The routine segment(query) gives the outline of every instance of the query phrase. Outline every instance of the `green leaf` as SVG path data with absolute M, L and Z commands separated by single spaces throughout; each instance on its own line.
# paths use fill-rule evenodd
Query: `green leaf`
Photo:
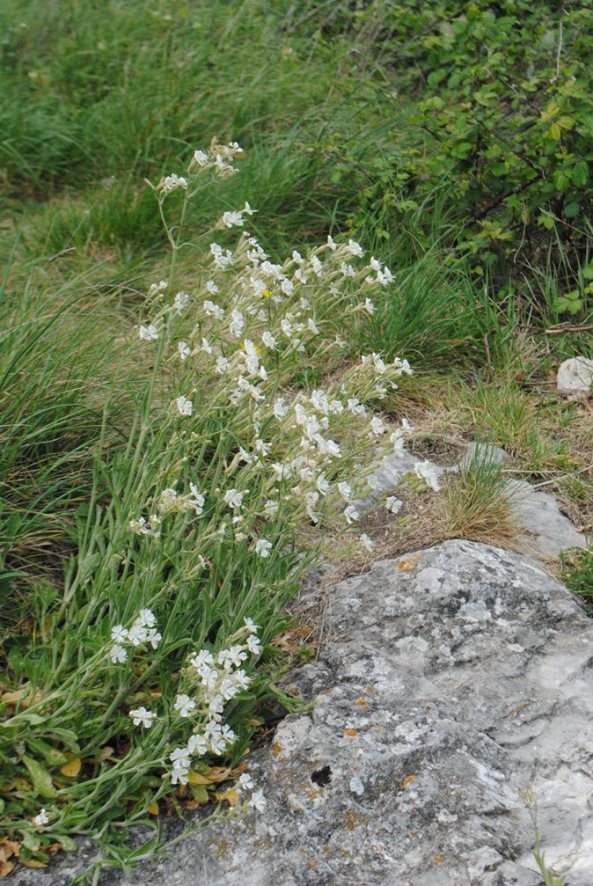
M 60 834 L 56 836 L 56 841 L 60 843 L 61 846 L 64 851 L 71 852 L 76 851 L 77 846 L 74 840 L 68 836 Z
M 22 759 L 31 777 L 36 794 L 45 798 L 54 798 L 56 795 L 56 791 L 53 785 L 50 773 L 37 761 L 32 758 L 24 755 Z

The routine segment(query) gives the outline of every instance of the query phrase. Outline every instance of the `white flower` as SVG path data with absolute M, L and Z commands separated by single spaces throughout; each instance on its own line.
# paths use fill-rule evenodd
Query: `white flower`
M 272 518 L 277 514 L 279 509 L 279 505 L 277 501 L 272 499 L 268 499 L 265 503 L 264 508 L 264 513 L 266 517 Z
M 189 659 L 191 665 L 200 672 L 205 668 L 209 668 L 213 664 L 214 660 L 213 655 L 207 650 L 202 650 Z
M 186 359 L 190 356 L 191 350 L 188 344 L 184 341 L 179 341 L 177 348 L 179 357 L 182 361 Z
M 201 150 L 196 150 L 193 155 L 193 161 L 201 167 L 205 167 L 209 163 L 209 159 L 207 153 Z
M 203 337 L 201 341 L 201 349 L 205 352 L 211 355 L 213 351 L 211 346 L 209 342 L 206 338 Z
M 347 249 L 350 254 L 356 257 L 364 256 L 364 251 L 359 243 L 358 243 L 352 239 L 350 239 L 347 246 Z
M 403 502 L 394 496 L 388 496 L 385 502 L 385 506 L 387 510 L 391 513 L 396 514 L 400 511 L 402 506 L 403 506 Z
M 174 302 L 174 308 L 179 312 L 183 311 L 189 304 L 190 298 L 189 294 L 184 292 L 180 292 L 175 295 Z
M 217 374 L 223 374 L 228 368 L 230 364 L 228 359 L 222 356 L 217 358 L 215 367 Z
M 189 769 L 180 766 L 178 767 L 174 767 L 171 776 L 171 784 L 179 784 L 186 785 L 189 780 Z
M 139 325 L 139 335 L 140 339 L 148 341 L 154 341 L 159 338 L 159 334 L 157 326 L 153 324 L 147 325 Z
M 166 195 L 180 188 L 187 189 L 188 183 L 186 179 L 175 174 L 172 174 L 161 179 L 156 189 L 163 191 L 161 192 Z
M 251 618 L 247 617 L 244 620 L 245 625 L 248 629 L 250 633 L 257 633 L 258 629 L 258 627 Z
M 330 250 L 335 251 L 337 247 L 336 243 L 335 242 L 332 237 L 328 235 L 327 240 L 327 246 L 328 246 Z
M 401 501 L 393 495 L 389 495 L 385 500 L 385 506 L 390 514 L 398 514 L 401 510 L 403 505 L 403 501 Z
M 370 552 L 374 549 L 374 544 L 372 540 L 368 535 L 363 533 L 360 537 L 360 541 L 364 548 Z
M 320 276 L 323 268 L 323 264 L 318 258 L 318 257 L 313 255 L 311 258 L 311 266 L 316 276 Z
M 179 413 L 182 416 L 192 416 L 193 406 L 192 401 L 182 395 L 177 398 L 175 402 Z
M 254 788 L 254 783 L 250 775 L 245 773 L 240 776 L 236 785 L 236 789 L 240 792 L 242 790 L 250 790 Z
M 267 329 L 262 335 L 262 341 L 265 346 L 269 348 L 274 349 L 277 343 L 275 338 Z
M 141 725 L 147 729 L 151 727 L 156 718 L 156 714 L 147 710 L 143 705 L 142 707 L 129 711 L 129 715 L 132 719 L 134 725 L 137 726 Z
M 154 628 L 148 629 L 146 640 L 151 645 L 153 649 L 157 649 L 162 639 L 162 634 Z
M 151 609 L 143 608 L 139 612 L 136 622 L 137 623 L 142 626 L 149 627 L 154 627 L 156 624 L 156 617 Z
M 192 497 L 187 496 L 187 502 L 194 510 L 197 516 L 200 516 L 203 512 L 203 508 L 205 501 L 205 497 L 198 490 L 195 484 L 190 483 L 190 488 Z
M 235 309 L 233 309 L 231 313 L 231 321 L 229 327 L 231 334 L 236 338 L 240 337 L 245 325 L 245 321 L 242 313 Z
M 372 316 L 375 312 L 375 308 L 374 304 L 370 298 L 366 298 L 364 305 L 364 309 L 368 314 Z
M 128 637 L 131 644 L 136 647 L 147 641 L 148 637 L 148 633 L 147 628 L 135 622 L 130 629 Z
M 258 655 L 261 651 L 261 643 L 259 639 L 253 633 L 247 638 L 246 645 L 249 650 L 253 655 Z
M 289 410 L 285 400 L 282 398 L 277 398 L 274 402 L 273 409 L 275 417 L 280 420 L 282 418 L 286 416 Z
M 383 270 L 377 273 L 377 279 L 380 284 L 385 286 L 393 282 L 393 274 L 387 266 L 384 266 Z
M 266 805 L 266 801 L 263 792 L 260 790 L 253 793 L 249 801 L 249 805 L 257 811 L 262 813 L 265 809 Z
M 188 768 L 190 764 L 190 752 L 187 747 L 180 747 L 173 750 L 169 758 L 172 762 L 174 768 Z
M 379 436 L 385 433 L 386 429 L 382 421 L 379 417 L 375 417 L 371 420 L 370 424 L 372 435 Z
M 118 624 L 111 629 L 111 638 L 115 643 L 119 643 L 123 642 L 127 639 L 128 635 L 128 630 L 120 624 Z
M 127 659 L 127 650 L 122 646 L 118 644 L 114 644 L 111 648 L 110 653 L 110 658 L 112 663 L 124 663 Z
M 213 317 L 218 320 L 222 320 L 224 317 L 224 310 L 213 302 L 209 300 L 205 300 L 203 303 L 204 310 L 207 315 Z
M 353 523 L 354 521 L 359 519 L 360 515 L 356 509 L 354 505 L 348 505 L 345 509 L 343 513 L 346 520 L 349 525 Z
M 361 415 L 366 413 L 366 407 L 356 398 L 352 398 L 348 400 L 348 410 L 354 415 Z
M 340 494 L 345 501 L 349 501 L 352 493 L 352 489 L 350 485 L 346 482 L 341 482 L 337 484 L 338 490 Z
M 298 251 L 294 250 L 292 253 L 292 259 L 298 266 L 302 265 L 304 260 Z
M 204 736 L 197 734 L 193 734 L 189 739 L 187 745 L 188 752 L 192 755 L 198 754 L 199 755 L 203 755 L 207 753 L 207 744 Z
M 344 277 L 351 277 L 349 278 L 355 277 L 356 273 L 355 269 L 351 264 L 344 262 L 340 263 L 340 270 Z
M 167 289 L 168 285 L 168 281 L 162 280 L 157 283 L 151 284 L 148 290 L 148 297 L 151 298 L 155 296 L 161 296 L 163 292 Z
M 215 294 L 219 292 L 219 288 L 216 283 L 212 280 L 208 280 L 206 284 L 206 290 L 211 294 Z M 211 304 L 211 302 L 208 303 Z
M 414 472 L 418 478 L 423 479 L 429 487 L 434 491 L 439 491 L 440 485 L 434 467 L 427 461 L 420 463 L 416 463 L 414 467 Z
M 231 228 L 234 226 L 243 226 L 244 224 L 243 214 L 239 211 L 227 211 L 223 213 L 221 221 L 222 226 L 226 226 L 227 228 Z
M 188 718 L 196 706 L 196 702 L 187 695 L 185 694 L 177 694 L 175 704 L 174 702 L 174 707 L 182 718 Z
M 401 424 L 403 433 L 409 434 L 413 433 L 414 429 L 413 425 L 404 417 L 401 420 Z
M 272 543 L 265 539 L 258 539 L 255 544 L 254 552 L 264 559 L 270 557 L 270 551 L 272 547 Z
M 32 822 L 35 827 L 43 827 L 49 823 L 49 817 L 47 812 L 45 808 L 41 808 L 40 812 L 32 818 Z
M 226 505 L 234 509 L 238 509 L 241 507 L 245 493 L 240 491 L 236 489 L 231 489 L 224 493 L 224 501 Z
M 219 652 L 217 656 L 217 663 L 225 666 L 240 667 L 243 661 L 244 661 L 248 658 L 241 645 L 236 644 L 226 649 L 224 649 Z
M 404 443 L 403 439 L 402 432 L 398 430 L 392 433 L 389 438 L 394 450 L 394 453 L 401 456 L 404 451 Z
M 308 322 L 307 323 L 308 329 L 315 335 L 319 334 L 319 330 L 313 319 L 309 318 Z
M 319 500 L 319 493 L 315 492 L 309 492 L 304 495 L 306 510 L 308 515 L 312 522 L 315 523 L 319 522 L 320 516 L 317 512 L 313 511 L 315 506 Z

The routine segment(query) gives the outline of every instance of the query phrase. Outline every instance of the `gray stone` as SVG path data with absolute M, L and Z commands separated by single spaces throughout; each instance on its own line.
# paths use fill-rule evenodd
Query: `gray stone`
M 515 519 L 519 525 L 528 531 L 529 537 L 526 545 L 534 556 L 549 558 L 557 557 L 563 550 L 573 547 L 584 547 L 586 543 L 585 536 L 576 529 L 568 517 L 563 514 L 557 501 L 553 496 L 535 489 L 526 481 L 511 481 L 511 505 Z
M 492 444 L 485 443 L 471 442 L 467 447 L 459 464 L 459 469 L 464 469 L 476 462 L 501 465 L 511 460 L 509 454 L 499 447 Z
M 403 886 L 530 886 L 542 883 L 533 859 L 534 827 L 521 793 L 530 790 L 537 799 L 538 825 L 547 865 L 569 877 L 570 886 L 589 886 L 593 881 L 593 626 L 574 597 L 532 560 L 494 547 L 463 541 L 450 541 L 411 556 L 375 563 L 370 572 L 335 584 L 326 617 L 329 640 L 316 663 L 306 664 L 289 681 L 314 705 L 310 711 L 285 719 L 277 728 L 272 747 L 250 754 L 250 772 L 268 797 L 267 810 L 186 838 L 174 847 L 174 857 L 147 863 L 125 877 L 110 872 L 105 883 L 230 886 L 304 886 L 308 884 L 397 884 Z M 59 884 L 59 863 L 52 875 L 24 874 L 20 884 Z
M 582 356 L 578 356 L 566 360 L 560 365 L 557 376 L 557 387 L 559 392 L 566 395 L 578 393 L 590 392 L 593 384 L 593 360 Z

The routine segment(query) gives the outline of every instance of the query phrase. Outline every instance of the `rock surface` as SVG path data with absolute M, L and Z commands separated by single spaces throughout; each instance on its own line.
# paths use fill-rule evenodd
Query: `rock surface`
M 593 360 L 582 356 L 578 356 L 566 360 L 560 365 L 557 376 L 557 388 L 560 393 L 568 395 L 570 394 L 590 392 L 593 385 Z
M 532 886 L 541 883 L 531 852 L 536 833 L 520 793 L 531 790 L 538 802 L 538 825 L 547 865 L 569 876 L 570 886 L 589 886 L 593 881 L 593 625 L 571 594 L 533 561 L 495 547 L 462 541 L 451 541 L 403 558 L 375 563 L 370 572 L 335 584 L 326 618 L 329 636 L 318 663 L 304 666 L 291 677 L 305 699 L 315 701 L 311 711 L 287 718 L 278 727 L 272 745 L 250 755 L 250 772 L 269 798 L 266 811 L 190 837 L 175 846 L 173 859 L 154 861 L 123 877 L 109 872 L 104 883 L 230 886 L 304 886 L 308 884 L 397 884 L 401 886 Z M 64 862 L 52 872 L 16 881 L 37 886 L 70 882 L 59 878 Z

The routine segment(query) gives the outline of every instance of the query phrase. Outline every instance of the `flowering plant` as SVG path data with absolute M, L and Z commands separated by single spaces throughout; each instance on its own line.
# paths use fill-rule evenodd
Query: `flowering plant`
M 332 238 L 303 254 L 297 250 L 275 263 L 246 227 L 256 211 L 248 204 L 222 214 L 202 265 L 180 266 L 191 247 L 185 237 L 187 206 L 211 180 L 235 175 L 240 146 L 213 142 L 208 151 L 196 151 L 184 175 L 170 174 L 152 186 L 172 251 L 167 279 L 149 285 L 133 335 L 151 368 L 125 447 L 97 456 L 96 493 L 86 512 L 87 528 L 64 584 L 63 596 L 31 643 L 31 666 L 21 673 L 18 698 L 0 739 L 15 757 L 14 778 L 28 771 L 33 787 L 7 807 L 6 832 L 22 831 L 37 849 L 53 840 L 66 847 L 72 833 L 110 836 L 103 816 L 135 822 L 169 804 L 207 802 L 222 777 L 236 779 L 231 798 L 262 810 L 265 801 L 242 761 L 257 720 L 257 706 L 274 692 L 271 642 L 285 621 L 283 607 L 319 548 L 320 529 L 329 519 L 341 534 L 356 532 L 362 550 L 372 550 L 372 539 L 356 530 L 366 471 L 382 447 L 401 452 L 403 433 L 372 412 L 411 370 L 405 359 L 386 363 L 379 354 L 357 355 L 351 343 L 392 281 L 391 271 L 351 239 L 340 243 Z M 182 194 L 178 222 L 169 221 L 171 194 Z M 241 230 L 236 243 L 217 242 L 234 236 L 234 228 Z

